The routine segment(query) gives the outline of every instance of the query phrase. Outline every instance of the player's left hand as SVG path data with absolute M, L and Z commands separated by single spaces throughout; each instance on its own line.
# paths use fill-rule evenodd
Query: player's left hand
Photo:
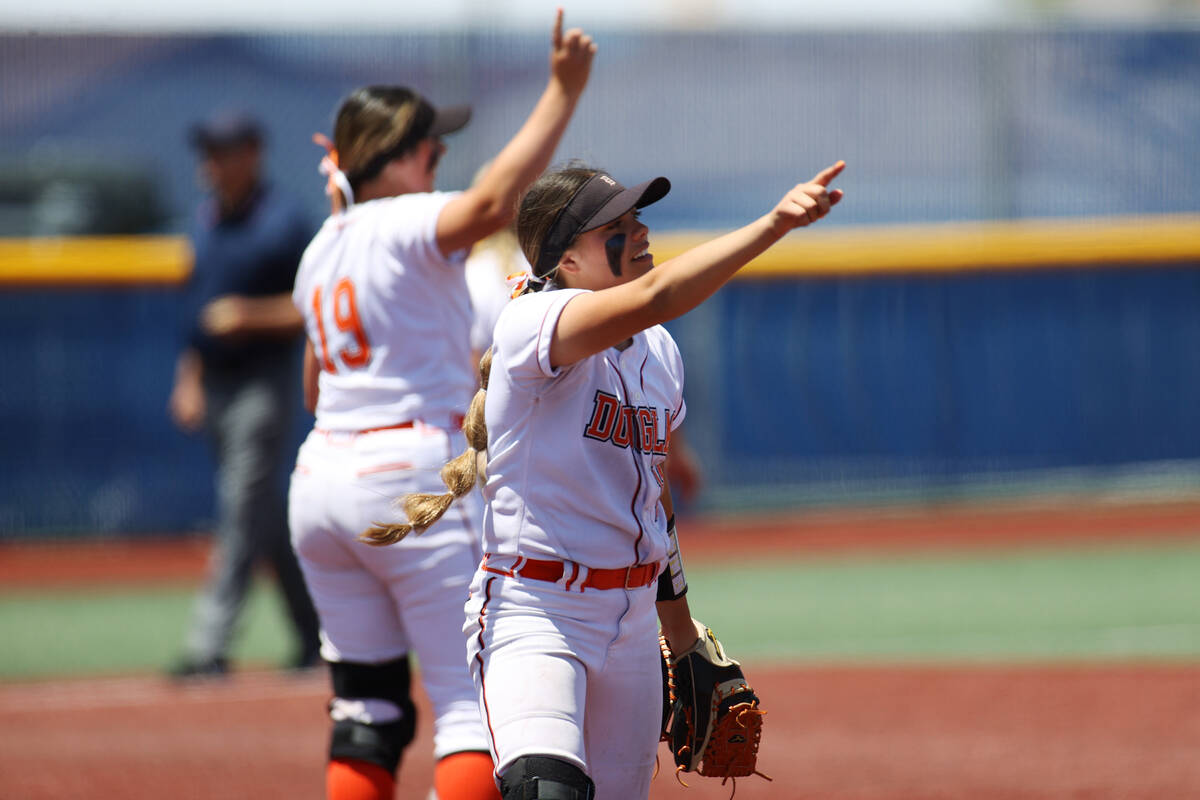
M 200 380 L 184 377 L 177 380 L 168 401 L 168 411 L 172 419 L 179 428 L 186 433 L 196 433 L 204 424 L 206 409 L 205 397 Z
M 738 662 L 729 658 L 709 627 L 698 625 L 704 633 L 688 650 L 678 654 L 671 654 L 664 638 L 660 641 L 667 664 L 670 699 L 670 720 L 664 727 L 664 738 L 669 744 L 678 772 L 698 772 L 701 776 L 733 778 L 758 774 L 765 778 L 756 768 L 764 711 L 759 709 L 759 700 L 745 678 Z

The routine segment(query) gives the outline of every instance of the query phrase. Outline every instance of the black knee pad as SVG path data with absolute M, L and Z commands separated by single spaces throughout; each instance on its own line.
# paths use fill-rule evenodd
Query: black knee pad
M 404 656 L 391 661 L 375 664 L 348 662 L 329 662 L 333 692 L 335 696 L 350 699 L 385 699 L 401 707 L 410 702 L 411 675 L 408 657 Z
M 339 720 L 334 723 L 330 744 L 330 760 L 345 759 L 362 761 L 380 766 L 394 775 L 399 765 L 404 749 L 414 739 L 415 723 L 411 718 L 405 718 L 386 724 L 367 724 L 351 720 Z
M 501 792 L 503 800 L 593 800 L 595 793 L 594 783 L 584 772 L 574 765 L 560 759 L 546 756 L 528 756 L 519 758 L 501 776 Z
M 401 718 L 384 724 L 368 724 L 352 720 L 339 720 L 334 722 L 330 745 L 330 758 L 359 760 L 378 765 L 394 774 L 398 766 L 405 748 L 414 739 L 416 726 L 416 708 L 410 697 L 411 676 L 407 656 L 380 664 L 364 664 L 349 662 L 330 662 L 330 672 L 335 696 L 347 699 L 381 699 L 391 702 L 400 709 Z

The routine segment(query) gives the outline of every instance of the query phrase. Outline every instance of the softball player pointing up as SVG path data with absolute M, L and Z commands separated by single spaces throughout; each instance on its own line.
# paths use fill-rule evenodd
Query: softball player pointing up
M 661 177 L 628 189 L 603 172 L 575 166 L 545 174 L 526 192 L 516 223 L 521 247 L 533 269 L 529 287 L 542 289 L 514 299 L 499 316 L 491 356 L 480 367 L 486 378 L 463 425 L 472 449 L 448 464 L 444 475 L 451 494 L 406 498 L 410 524 L 375 528 L 366 537 L 384 543 L 434 523 L 449 496 L 469 492 L 476 479 L 477 452 L 487 450 L 483 558 L 466 605 L 469 656 L 504 799 L 625 800 L 647 797 L 662 722 L 658 621 L 674 653 L 685 651 L 700 635 L 689 613 L 664 470 L 671 432 L 685 417 L 681 356 L 663 324 L 703 302 L 744 265 L 791 230 L 818 221 L 843 197 L 827 187 L 845 166 L 840 161 L 795 187 L 769 213 L 749 224 L 654 268 L 647 231 L 636 210 L 666 196 L 670 183 Z
M 460 193 L 433 192 L 437 163 L 445 148 L 439 138 L 467 124 L 469 108 L 436 108 L 405 87 L 371 86 L 354 91 L 340 106 L 326 162 L 335 212 L 307 247 L 292 295 L 307 324 L 306 398 L 315 409 L 315 425 L 300 451 L 290 489 L 289 512 L 293 541 L 322 624 L 322 655 L 330 664 L 334 695 L 327 793 L 334 800 L 390 799 L 401 754 L 414 735 L 415 711 L 410 695 L 409 652 L 415 652 L 434 715 L 435 787 L 438 800 L 495 797 L 493 765 L 466 661 L 462 633 L 462 604 L 480 557 L 481 504 L 476 496 L 456 503 L 438 531 L 376 552 L 355 539 L 368 524 L 395 518 L 390 501 L 399 494 L 440 488 L 438 473 L 444 461 L 463 447 L 461 421 L 476 386 L 468 334 L 471 313 L 463 266 L 471 245 L 510 222 L 520 193 L 547 165 L 587 82 L 596 45 L 578 29 L 563 33 L 560 10 L 553 31 L 550 81 L 527 121 L 474 186 Z

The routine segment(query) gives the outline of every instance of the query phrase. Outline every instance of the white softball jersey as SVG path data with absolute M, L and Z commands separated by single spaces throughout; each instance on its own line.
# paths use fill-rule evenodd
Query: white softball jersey
M 305 318 L 307 333 L 321 365 L 316 426 L 329 431 L 355 431 L 414 421 L 455 428 L 454 419 L 465 412 L 476 387 L 468 335 L 473 318 L 463 268 L 466 251 L 443 257 L 436 244 L 437 215 L 455 193 L 405 194 L 367 202 L 327 219 L 305 252 L 298 271 L 292 300 Z
M 549 362 L 550 338 L 565 305 L 584 290 L 559 289 L 521 296 L 509 303 L 499 318 L 494 334 L 492 367 L 486 401 L 489 452 L 483 548 L 485 553 L 573 561 L 591 568 L 618 568 L 664 560 L 667 555 L 666 518 L 659 503 L 670 434 L 685 418 L 682 358 L 666 328 L 657 325 L 635 335 L 627 349 L 610 348 L 573 364 L 553 369 Z
M 408 493 L 446 491 L 439 474 L 443 464 L 466 448 L 459 421 L 476 388 L 468 335 L 471 313 L 463 267 L 465 252 L 443 257 L 436 245 L 436 221 L 452 194 L 409 194 L 366 202 L 326 221 L 303 255 L 293 294 L 321 367 L 315 425 L 298 452 L 289 495 L 289 522 L 294 546 L 322 624 L 322 654 L 327 660 L 377 664 L 415 651 L 434 714 L 434 756 L 488 747 L 471 678 L 464 661 L 466 645 L 453 633 L 461 628 L 463 601 L 479 561 L 480 499 L 476 493 L 458 500 L 434 529 L 384 548 L 373 548 L 356 540 L 368 526 L 404 518 L 393 502 Z M 401 711 L 387 700 L 335 697 L 330 712 L 367 722 L 389 722 Z

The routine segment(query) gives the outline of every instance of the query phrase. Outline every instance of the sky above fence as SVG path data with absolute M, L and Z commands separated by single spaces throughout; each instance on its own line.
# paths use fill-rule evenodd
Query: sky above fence
M 204 3 L 168 4 L 153 0 L 42 0 L 36 3 L 12 3 L 0 8 L 0 30 L 93 31 L 170 31 L 387 30 L 490 28 L 535 29 L 546 25 L 557 5 L 565 6 L 570 24 L 609 29 L 806 29 L 818 27 L 919 27 L 968 26 L 1063 18 L 1127 21 L 1200 19 L 1200 4 L 1194 0 L 909 0 L 841 0 L 832 4 L 807 0 L 523 0 L 440 0 L 436 2 L 405 0 L 353 0 L 347 3 L 331 3 L 326 0 L 210 0 Z

